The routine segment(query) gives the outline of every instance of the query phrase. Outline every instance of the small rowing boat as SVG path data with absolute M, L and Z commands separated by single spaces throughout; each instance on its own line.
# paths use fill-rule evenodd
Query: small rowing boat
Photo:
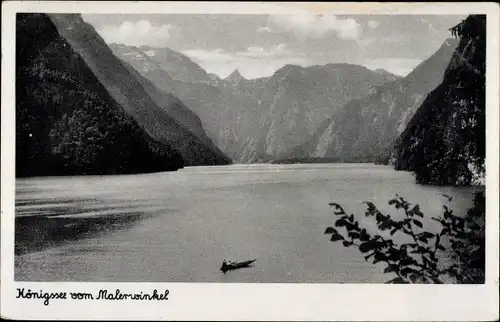
M 226 271 L 240 269 L 238 268 L 250 267 L 252 263 L 256 261 L 258 259 L 252 259 L 254 260 L 250 260 L 241 262 L 230 262 L 228 263 L 224 260 L 221 267 L 221 271 L 224 273 L 226 273 Z

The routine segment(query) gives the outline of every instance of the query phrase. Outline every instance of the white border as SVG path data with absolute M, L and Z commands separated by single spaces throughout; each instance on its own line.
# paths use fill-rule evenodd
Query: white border
M 498 272 L 499 254 L 499 206 L 498 202 L 499 172 L 499 75 L 499 6 L 494 3 L 252 3 L 184 2 L 36 2 L 2 2 L 2 95 L 1 124 L 1 230 L 1 314 L 3 318 L 30 319 L 49 319 L 186 320 L 343 320 L 360 321 L 373 320 L 450 321 L 499 320 Z M 206 283 L 24 283 L 14 282 L 14 196 L 15 110 L 14 97 L 15 63 L 15 12 L 116 13 L 122 13 L 218 13 L 261 14 L 299 13 L 305 10 L 319 12 L 331 11 L 336 13 L 365 14 L 487 14 L 487 175 L 486 179 L 487 209 L 486 238 L 487 242 L 486 285 L 410 285 L 346 284 L 228 284 Z M 170 292 L 169 300 L 160 302 L 132 301 L 89 301 L 53 300 L 49 306 L 43 306 L 41 300 L 15 300 L 16 287 L 26 287 L 34 290 L 94 292 L 102 288 L 113 290 L 118 287 L 125 292 L 137 292 L 168 288 Z

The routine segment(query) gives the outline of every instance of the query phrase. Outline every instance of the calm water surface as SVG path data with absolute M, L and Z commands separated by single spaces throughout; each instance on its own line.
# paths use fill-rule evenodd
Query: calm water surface
M 354 213 L 371 231 L 375 227 L 371 220 L 365 220 L 362 201 L 372 201 L 382 210 L 398 215 L 387 203 L 396 193 L 419 205 L 425 214 L 439 215 L 445 200 L 442 193 L 453 196 L 452 207 L 456 213 L 465 211 L 471 204 L 474 188 L 453 188 L 416 185 L 411 173 L 394 171 L 391 167 L 362 164 L 321 164 L 275 165 L 262 164 L 187 168 L 176 172 L 117 176 L 62 177 L 18 179 L 16 183 L 16 249 L 15 280 L 37 281 L 168 282 L 303 282 L 370 283 L 387 281 L 391 277 L 381 273 L 381 267 L 367 263 L 357 249 L 345 248 L 339 243 L 332 243 L 322 232 L 336 220 L 327 203 L 334 201 L 343 205 L 346 211 Z M 222 274 L 219 270 L 223 258 L 234 260 L 258 259 L 253 267 Z

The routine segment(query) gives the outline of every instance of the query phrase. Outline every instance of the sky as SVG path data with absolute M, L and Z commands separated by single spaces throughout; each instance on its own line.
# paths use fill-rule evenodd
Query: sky
M 167 47 L 180 52 L 192 59 L 208 72 L 214 73 L 223 78 L 237 68 L 246 79 L 271 76 L 275 71 L 287 64 L 303 66 L 320 65 L 331 63 L 350 63 L 362 65 L 372 69 L 381 68 L 404 77 L 416 66 L 435 52 L 450 35 L 449 29 L 461 21 L 465 16 L 449 15 L 345 15 L 301 13 L 287 15 L 219 14 L 84 14 L 83 18 L 94 27 L 107 43 L 119 43 L 136 46 L 146 45 L 154 47 Z

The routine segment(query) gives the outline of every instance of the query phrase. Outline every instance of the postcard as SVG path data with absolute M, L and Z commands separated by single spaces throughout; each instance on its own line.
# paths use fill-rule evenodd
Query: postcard
M 143 320 L 446 321 L 498 320 L 499 198 L 499 5 L 492 3 L 390 3 L 170 2 L 77 2 L 26 1 L 2 3 L 2 115 L 1 316 L 8 319 Z

